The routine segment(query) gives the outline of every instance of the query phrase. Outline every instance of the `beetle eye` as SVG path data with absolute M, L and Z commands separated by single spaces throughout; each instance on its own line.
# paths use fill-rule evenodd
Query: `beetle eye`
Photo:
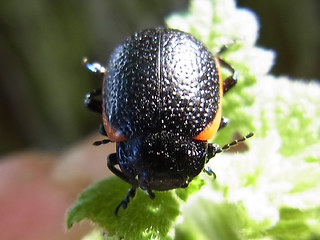
M 105 131 L 106 131 L 107 135 L 112 141 L 116 142 L 120 142 L 128 140 L 129 139 L 120 132 L 122 131 L 120 131 L 114 127 L 110 124 L 109 123 L 105 117 L 103 119 L 103 123 Z
M 221 105 L 220 103 L 216 114 L 212 122 L 209 123 L 199 134 L 194 137 L 193 138 L 193 139 L 205 141 L 210 140 L 216 133 L 220 125 L 221 119 Z

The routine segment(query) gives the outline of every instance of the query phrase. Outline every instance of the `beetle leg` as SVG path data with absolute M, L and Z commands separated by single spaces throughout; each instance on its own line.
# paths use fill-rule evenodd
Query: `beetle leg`
M 108 136 L 102 123 L 101 125 L 100 123 L 99 128 L 99 133 L 104 136 L 108 137 Z
M 232 40 L 232 41 L 221 46 L 221 47 L 217 53 L 219 56 L 225 52 L 227 50 L 228 50 L 229 47 L 233 45 L 237 42 L 236 40 Z
M 155 198 L 155 194 L 151 191 L 153 190 L 147 190 L 147 192 L 150 198 L 153 199 Z
M 139 185 L 138 181 L 136 179 L 132 178 L 130 178 L 122 173 L 122 172 L 115 167 L 118 163 L 118 161 L 115 153 L 113 153 L 108 156 L 107 166 L 114 174 L 132 185 L 132 188 L 129 189 L 125 197 L 117 206 L 114 212 L 116 216 L 121 205 L 125 210 L 130 201 L 130 197 L 131 198 L 135 197 L 136 189 Z
M 231 71 L 232 75 L 227 78 L 223 81 L 223 92 L 224 94 L 232 88 L 237 82 L 237 72 L 231 65 L 226 62 L 221 58 L 219 56 L 219 61 L 221 65 L 222 66 L 226 68 L 230 71 Z
M 217 53 L 218 56 L 219 54 L 219 56 L 225 52 L 229 47 L 229 45 L 226 45 L 226 44 L 222 46 Z
M 203 170 L 203 172 L 204 172 L 210 176 L 213 176 L 214 179 L 218 178 L 217 177 L 215 173 L 210 167 L 206 166 Z
M 119 210 L 121 206 L 125 209 L 126 209 L 129 202 L 130 202 L 130 198 L 133 198 L 135 196 L 136 192 L 136 188 L 132 187 L 134 188 L 130 188 L 127 193 L 124 199 L 119 203 L 115 209 L 114 214 L 117 216 Z
M 101 89 L 97 89 L 99 90 L 95 90 L 86 94 L 84 100 L 84 105 L 89 109 L 93 111 L 101 114 L 102 112 L 102 101 L 95 98 L 96 97 L 101 95 Z
M 229 119 L 225 117 L 222 116 L 221 119 L 220 124 L 218 130 L 219 130 L 223 128 L 229 123 Z
M 108 156 L 107 165 L 108 167 L 114 174 L 122 179 L 132 185 L 133 188 L 135 188 L 139 187 L 139 183 L 136 178 L 131 178 L 127 176 L 115 167 L 115 165 L 119 164 L 117 158 L 116 153 L 113 153 Z
M 84 103 L 87 108 L 91 110 L 101 114 L 102 112 L 102 101 L 100 100 L 98 100 L 94 97 L 97 97 L 101 95 L 101 89 L 97 90 L 95 90 L 86 94 L 85 96 Z M 98 146 L 102 144 L 106 144 L 110 142 L 112 142 L 113 141 L 109 139 L 105 139 L 103 140 L 94 142 L 93 145 Z M 107 134 L 102 124 L 101 123 L 99 127 L 99 131 L 103 136 L 107 136 Z

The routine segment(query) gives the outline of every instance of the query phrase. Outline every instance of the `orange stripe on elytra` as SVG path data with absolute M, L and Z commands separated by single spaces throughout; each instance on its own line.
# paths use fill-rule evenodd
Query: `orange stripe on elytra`
M 222 107 L 223 87 L 223 82 L 220 70 L 220 65 L 219 61 L 217 57 L 215 57 L 216 69 L 218 73 L 219 81 L 219 101 L 217 111 L 215 116 L 212 122 L 209 123 L 197 136 L 193 137 L 194 139 L 199 140 L 203 140 L 203 141 L 211 139 L 216 133 L 217 132 L 220 125 L 222 114 Z
M 110 139 L 116 142 L 119 142 L 128 140 L 128 138 L 123 135 L 120 131 L 115 128 L 110 124 L 109 123 L 107 119 L 107 116 L 104 110 L 102 114 L 103 116 L 103 122 L 104 128 L 107 134 Z
M 115 128 L 109 123 L 107 113 L 106 115 L 104 100 L 102 103 L 102 113 L 103 125 L 105 130 L 107 134 L 110 139 L 116 142 L 119 142 L 128 140 L 128 138 L 123 135 L 120 131 Z M 105 92 L 104 89 L 105 84 L 103 81 L 102 94 L 102 99 L 105 99 L 104 92 Z M 105 80 L 105 76 L 104 74 L 104 78 Z

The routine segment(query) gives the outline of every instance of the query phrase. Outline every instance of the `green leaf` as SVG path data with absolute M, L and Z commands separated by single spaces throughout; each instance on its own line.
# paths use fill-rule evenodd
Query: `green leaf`
M 67 215 L 67 225 L 69 229 L 75 222 L 78 222 L 85 218 L 89 219 L 100 226 L 108 230 L 109 235 L 114 235 L 128 239 L 150 239 L 155 236 L 159 236 L 162 239 L 172 239 L 169 233 L 180 212 L 178 201 L 173 191 L 159 192 L 155 192 L 156 198 L 152 200 L 149 198 L 148 194 L 139 189 L 134 199 L 126 210 L 120 208 L 118 216 L 113 215 L 116 206 L 124 197 L 130 186 L 126 183 L 117 177 L 112 177 L 103 180 L 92 185 L 83 192 L 78 198 L 76 203 L 69 211 Z
M 205 184 L 205 180 L 198 177 L 194 178 L 187 188 L 183 189 L 176 189 L 175 192 L 176 194 L 181 200 L 186 201 L 187 201 L 188 197 L 193 194 L 199 191 Z
M 257 233 L 255 230 L 268 223 L 268 219 L 257 222 L 249 217 L 246 212 L 245 208 L 242 204 L 238 204 L 225 202 L 219 203 L 215 203 L 208 199 L 202 198 L 197 198 L 183 215 L 184 220 L 183 224 L 177 226 L 176 240 L 185 239 L 191 240 L 222 239 L 230 239 L 235 240 L 247 238 L 255 238 L 263 236 L 262 233 Z

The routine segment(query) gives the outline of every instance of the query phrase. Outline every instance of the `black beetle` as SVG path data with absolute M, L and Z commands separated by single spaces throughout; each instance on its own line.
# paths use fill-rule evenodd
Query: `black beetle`
M 116 208 L 115 215 L 121 206 L 125 209 L 130 200 L 135 195 L 136 187 L 146 190 L 151 198 L 155 197 L 153 190 L 161 191 L 187 187 L 190 181 L 203 170 L 209 174 L 214 174 L 211 169 L 203 167 L 215 154 L 227 149 L 253 135 L 252 133 L 221 148 L 215 144 L 208 143 L 218 130 L 226 125 L 227 121 L 221 116 L 222 95 L 236 84 L 236 72 L 231 66 L 216 55 L 212 54 L 203 44 L 190 34 L 178 30 L 162 28 L 144 30 L 133 35 L 115 49 L 106 68 L 97 63 L 89 63 L 84 59 L 85 64 L 91 71 L 98 72 L 104 75 L 102 89 L 88 93 L 85 98 L 85 104 L 89 109 L 102 113 L 103 123 L 99 131 L 110 139 L 94 142 L 98 145 L 112 141 L 116 142 L 116 152 L 108 156 L 108 167 L 116 175 L 132 185 L 125 197 Z M 220 64 L 231 71 L 232 75 L 223 81 L 220 74 Z M 101 94 L 102 100 L 98 99 Z

